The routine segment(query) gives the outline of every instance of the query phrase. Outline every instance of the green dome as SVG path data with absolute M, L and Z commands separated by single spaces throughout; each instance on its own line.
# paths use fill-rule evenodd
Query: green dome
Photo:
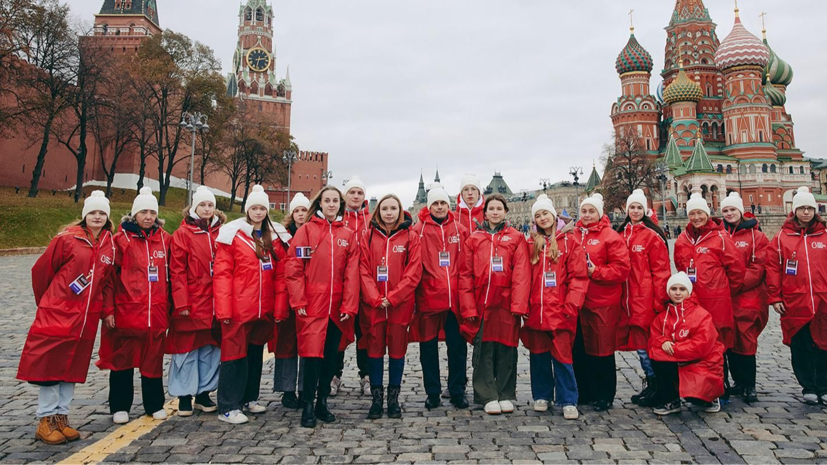
M 770 54 L 769 61 L 766 70 L 768 71 L 771 82 L 777 85 L 789 86 L 794 76 L 793 70 L 789 64 L 779 57 L 772 49 L 765 38 L 764 43 Z M 764 78 L 764 82 L 766 85 L 766 75 Z
M 664 89 L 663 97 L 665 102 L 669 105 L 679 102 L 699 102 L 704 96 L 703 92 L 698 84 L 692 80 L 686 75 L 685 71 L 681 68 L 676 79 Z
M 764 94 L 769 100 L 772 106 L 776 106 L 780 107 L 785 105 L 787 99 L 785 93 L 783 92 L 770 82 L 768 82 L 763 88 Z
M 630 72 L 651 72 L 653 68 L 653 60 L 650 54 L 641 46 L 632 33 L 626 47 L 620 53 L 616 60 L 616 70 L 620 75 Z

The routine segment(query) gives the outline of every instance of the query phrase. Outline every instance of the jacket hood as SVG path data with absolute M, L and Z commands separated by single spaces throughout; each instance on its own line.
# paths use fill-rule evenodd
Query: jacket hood
M 122 216 L 121 220 L 120 229 L 126 231 L 137 234 L 144 232 L 138 225 L 136 219 L 130 214 Z M 163 228 L 165 221 L 159 217 L 157 217 L 153 226 L 152 231 Z
M 697 238 L 711 231 L 724 230 L 723 221 L 718 218 L 710 217 L 708 221 L 700 230 L 694 227 L 690 222 L 686 228 L 686 232 L 690 237 Z
M 402 230 L 408 229 L 412 226 L 413 222 L 412 217 L 407 211 L 404 211 L 404 219 L 400 225 L 393 231 L 388 235 L 392 235 Z M 379 224 L 374 221 L 371 222 L 371 227 L 384 234 L 384 229 Z
M 338 216 L 335 220 L 329 221 L 324 217 L 320 210 L 318 211 L 308 219 L 307 223 L 316 223 L 326 225 L 331 224 L 334 226 L 342 226 L 344 225 L 342 216 Z
M 202 219 L 196 215 L 191 209 L 185 207 L 182 212 L 183 219 L 182 221 L 182 225 L 186 225 L 199 227 L 205 229 L 202 225 L 204 224 L 204 221 L 198 221 Z M 225 224 L 227 221 L 226 215 L 221 211 L 216 209 L 214 212 L 213 219 L 209 226 L 210 228 Z
M 671 302 L 667 302 L 665 319 L 663 323 L 664 327 L 663 334 L 668 334 L 665 329 L 668 324 L 677 325 L 680 320 L 684 319 L 685 315 L 693 313 L 699 306 L 699 301 L 694 293 L 678 305 Z
M 743 215 L 743 220 L 736 226 L 731 225 L 725 221 L 721 222 L 725 230 L 732 234 L 742 230 L 756 229 L 760 230 L 758 220 L 751 213 L 747 213 Z
M 247 236 L 253 238 L 253 225 L 249 224 L 245 218 L 239 218 L 228 223 L 221 228 L 216 242 L 228 245 L 231 244 L 237 232 L 241 231 Z M 292 237 L 283 225 L 269 221 L 272 229 L 271 240 L 280 240 L 287 244 Z
M 485 201 L 485 197 L 481 194 L 479 199 L 476 205 L 471 208 L 467 205 L 462 197 L 461 192 L 457 197 L 457 204 L 458 208 L 466 209 L 468 210 L 477 211 L 483 207 Z
M 568 221 L 563 228 L 558 231 L 557 235 L 559 236 L 566 233 L 573 232 L 575 229 L 575 222 L 573 221 Z
M 502 222 L 492 229 L 489 224 L 487 220 L 480 224 L 477 229 L 488 233 L 495 234 L 499 233 L 503 231 L 510 226 L 507 220 Z
M 366 198 L 366 200 L 364 200 L 362 205 L 359 210 L 352 210 L 345 206 L 345 213 L 361 213 L 363 212 L 368 213 L 364 211 L 369 208 L 369 202 Z
M 599 231 L 605 228 L 611 228 L 611 223 L 609 219 L 606 215 L 602 215 L 600 219 L 595 223 L 591 224 L 587 227 L 583 225 L 582 220 L 578 220 L 576 225 L 577 227 L 591 231 Z
M 790 212 L 781 229 L 789 233 L 801 233 L 802 229 L 796 220 L 795 212 Z M 821 232 L 825 230 L 825 226 L 824 221 L 820 215 L 816 214 L 813 220 L 805 232 L 808 234 L 812 234 L 817 232 Z
M 427 207 L 423 207 L 418 214 L 418 219 L 422 222 L 436 225 L 439 224 L 435 222 L 431 216 L 430 211 Z M 443 224 L 453 222 L 455 219 L 454 213 L 449 210 L 446 218 Z

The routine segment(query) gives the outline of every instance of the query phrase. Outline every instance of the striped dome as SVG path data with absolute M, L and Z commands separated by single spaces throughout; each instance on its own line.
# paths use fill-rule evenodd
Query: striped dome
M 673 82 L 666 87 L 663 93 L 663 100 L 669 105 L 679 102 L 699 102 L 704 96 L 703 91 L 699 85 L 688 77 L 682 67 L 681 68 L 677 77 Z
M 655 96 L 658 103 L 663 104 L 664 102 L 664 96 L 663 98 L 664 90 L 664 81 L 661 81 L 659 85 L 657 87 Z
M 789 86 L 793 78 L 793 71 L 790 65 L 775 54 L 765 38 L 763 42 L 769 53 L 769 60 L 767 68 L 771 82 L 778 85 Z M 764 81 L 766 84 L 766 75 Z
M 641 46 L 632 33 L 627 44 L 617 57 L 616 64 L 616 69 L 619 74 L 638 71 L 651 72 L 653 68 L 653 60 L 650 54 Z
M 715 63 L 720 70 L 725 70 L 733 67 L 750 65 L 755 66 L 765 67 L 769 60 L 769 53 L 762 41 L 745 29 L 740 19 L 736 12 L 735 23 L 731 32 L 720 45 L 715 55 Z
M 763 89 L 765 95 L 773 106 L 784 106 L 786 102 L 787 98 L 784 92 L 774 86 L 771 82 L 767 82 Z

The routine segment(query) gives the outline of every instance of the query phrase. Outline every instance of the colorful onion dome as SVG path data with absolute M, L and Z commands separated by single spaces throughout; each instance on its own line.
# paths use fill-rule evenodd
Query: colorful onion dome
M 766 67 L 769 60 L 769 53 L 763 42 L 744 28 L 736 9 L 736 14 L 735 23 L 731 32 L 720 45 L 715 55 L 715 63 L 720 70 L 724 70 L 739 66 L 755 66 Z
M 766 83 L 763 88 L 764 93 L 767 98 L 770 102 L 772 106 L 778 106 L 780 107 L 785 105 L 787 98 L 785 93 L 773 85 L 771 77 L 765 77 Z
M 639 43 L 632 32 L 627 44 L 617 57 L 616 62 L 616 70 L 620 75 L 630 72 L 651 72 L 653 68 L 653 60 L 651 56 Z
M 763 42 L 769 53 L 769 60 L 767 68 L 771 82 L 777 85 L 789 86 L 793 78 L 793 71 L 790 65 L 779 57 L 775 53 L 769 45 L 765 37 Z M 766 84 L 766 75 L 764 81 Z
M 656 94 L 655 96 L 658 103 L 663 104 L 664 102 L 664 96 L 663 98 L 664 90 L 664 81 L 661 81 L 656 90 Z
M 679 102 L 699 102 L 704 96 L 702 89 L 698 84 L 687 76 L 681 65 L 677 78 L 670 84 L 666 87 L 663 93 L 663 100 L 669 105 Z

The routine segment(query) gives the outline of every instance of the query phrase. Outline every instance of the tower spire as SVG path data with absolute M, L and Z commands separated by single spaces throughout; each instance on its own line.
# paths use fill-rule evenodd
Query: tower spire
M 631 9 L 628 14 L 630 18 L 630 30 L 633 35 L 634 32 L 634 28 L 633 17 L 634 9 Z
M 765 18 L 767 14 L 766 12 L 762 12 L 759 16 L 761 18 L 762 24 L 762 29 L 763 39 L 766 40 L 767 38 L 767 33 L 765 21 Z
M 735 9 L 734 10 L 736 18 L 740 18 L 739 13 L 738 0 L 734 0 L 735 5 Z

